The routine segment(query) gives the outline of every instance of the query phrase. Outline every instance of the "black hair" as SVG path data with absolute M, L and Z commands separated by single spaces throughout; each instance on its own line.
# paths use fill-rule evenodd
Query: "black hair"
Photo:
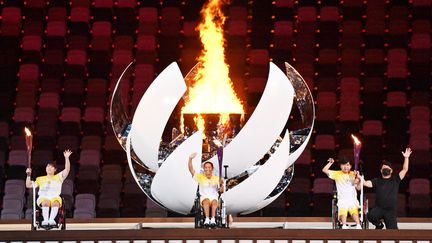
M 56 169 L 57 169 L 57 164 L 55 160 L 53 161 L 51 161 L 46 164 L 46 166 L 50 165 Z
M 205 161 L 202 165 L 203 169 L 206 163 L 207 165 L 207 163 L 211 164 L 213 170 L 214 168 L 214 166 L 212 162 L 210 161 Z
M 391 168 L 392 169 L 393 169 L 392 164 L 392 163 L 386 160 L 383 160 L 381 163 L 380 169 L 381 168 L 383 168 L 381 167 L 385 165 Z
M 351 164 L 351 162 L 348 158 L 344 156 L 345 157 L 342 157 L 339 161 L 339 165 L 343 165 L 348 163 Z

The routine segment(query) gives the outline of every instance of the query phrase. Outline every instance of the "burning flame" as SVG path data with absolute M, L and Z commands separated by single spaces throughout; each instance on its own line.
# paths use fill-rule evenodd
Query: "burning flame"
M 209 0 L 203 7 L 201 14 L 203 19 L 197 28 L 200 34 L 200 39 L 204 49 L 198 59 L 201 65 L 197 71 L 195 83 L 188 89 L 188 97 L 181 111 L 183 118 L 183 114 L 198 114 L 195 120 L 199 130 L 204 131 L 205 126 L 205 122 L 203 118 L 200 114 L 220 114 L 220 118 L 219 123 L 226 124 L 229 120 L 229 114 L 244 114 L 243 106 L 233 89 L 233 85 L 229 76 L 229 67 L 225 59 L 224 47 L 225 41 L 223 34 L 223 28 L 226 18 L 221 10 L 221 6 L 227 0 Z
M 29 158 L 28 160 L 30 165 L 30 159 L 32 147 L 32 138 L 33 140 L 32 134 L 29 128 L 25 127 L 24 129 L 25 135 L 25 139 Z
M 357 145 L 361 145 L 361 143 L 359 139 L 355 136 L 352 134 L 351 135 L 351 136 L 356 146 Z
M 27 137 L 28 135 L 28 137 L 32 136 L 32 134 L 30 130 L 30 128 L 29 130 L 26 126 L 24 129 L 24 131 Z

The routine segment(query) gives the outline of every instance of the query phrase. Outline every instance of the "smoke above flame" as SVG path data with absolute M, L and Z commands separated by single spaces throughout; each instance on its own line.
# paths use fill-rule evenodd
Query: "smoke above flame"
M 183 114 L 198 114 L 197 121 L 198 129 L 204 131 L 204 124 L 203 119 L 199 114 L 221 114 L 220 123 L 225 124 L 229 121 L 229 114 L 244 114 L 243 106 L 233 88 L 232 82 L 229 76 L 229 68 L 225 58 L 225 41 L 223 29 L 226 18 L 221 9 L 221 7 L 228 1 L 222 0 L 209 0 L 203 7 L 201 11 L 202 20 L 197 29 L 199 32 L 203 49 L 198 59 L 200 66 L 195 78 L 195 83 L 188 89 L 188 96 L 181 112 Z

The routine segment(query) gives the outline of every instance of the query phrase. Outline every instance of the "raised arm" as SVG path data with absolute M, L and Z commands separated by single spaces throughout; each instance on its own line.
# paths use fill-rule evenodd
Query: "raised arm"
M 331 166 L 334 162 L 334 159 L 333 158 L 329 158 L 327 161 L 329 162 L 323 167 L 322 171 L 327 175 L 329 175 L 329 170 Z
M 401 171 L 399 172 L 399 176 L 401 180 L 404 179 L 405 176 L 408 171 L 409 167 L 409 158 L 412 152 L 411 148 L 406 148 L 405 152 L 403 151 L 402 150 L 402 154 L 404 158 L 403 166 Z
M 192 176 L 194 176 L 195 172 L 195 171 L 192 164 L 192 160 L 196 157 L 197 153 L 193 153 L 189 156 L 188 161 L 188 168 Z
M 28 188 L 32 188 L 32 184 L 31 177 L 32 170 L 31 168 L 27 168 L 26 171 L 27 176 L 26 179 L 26 187 Z
M 68 149 L 66 150 L 65 150 L 63 154 L 65 159 L 65 167 L 63 171 L 60 173 L 62 173 L 62 177 L 65 179 L 68 175 L 70 171 L 70 160 L 69 158 L 72 153 L 72 151 Z

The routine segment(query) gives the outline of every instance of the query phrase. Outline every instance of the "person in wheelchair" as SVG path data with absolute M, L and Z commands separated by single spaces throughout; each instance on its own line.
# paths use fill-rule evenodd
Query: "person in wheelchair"
M 46 175 L 37 177 L 35 181 L 31 181 L 31 175 L 32 171 L 31 168 L 27 168 L 26 173 L 27 173 L 26 184 L 26 188 L 32 188 L 35 184 L 35 187 L 39 187 L 38 196 L 36 203 L 42 210 L 42 215 L 43 219 L 41 225 L 44 226 L 52 226 L 57 225 L 55 219 L 60 208 L 62 204 L 62 200 L 60 196 L 61 192 L 62 184 L 68 175 L 70 171 L 70 162 L 69 158 L 72 153 L 70 150 L 65 150 L 63 154 L 65 159 L 65 168 L 60 173 L 56 173 L 57 169 L 55 161 L 49 162 L 46 166 Z
M 192 160 L 196 157 L 197 153 L 192 153 L 189 157 L 188 163 L 188 167 L 190 172 L 193 177 L 198 183 L 199 185 L 200 203 L 204 210 L 205 219 L 204 224 L 205 227 L 211 226 L 212 227 L 216 226 L 216 222 L 215 218 L 216 214 L 216 210 L 218 206 L 219 193 L 224 191 L 223 185 L 223 181 L 219 176 L 213 175 L 213 171 L 214 167 L 212 162 L 206 160 L 202 165 L 204 173 L 196 173 L 194 169 L 192 164 Z
M 356 186 L 360 181 L 358 177 L 358 173 L 351 170 L 351 164 L 349 160 L 345 158 L 342 158 L 339 163 L 340 167 L 340 170 L 330 170 L 330 168 L 334 162 L 334 158 L 329 158 L 327 164 L 323 167 L 322 171 L 331 179 L 335 181 L 337 192 L 337 198 L 338 216 L 340 220 L 342 225 L 342 229 L 349 229 L 348 225 L 346 224 L 348 212 L 356 223 L 356 229 L 362 229 L 361 224 L 359 218 L 359 209 L 360 205 L 357 199 L 357 191 Z

